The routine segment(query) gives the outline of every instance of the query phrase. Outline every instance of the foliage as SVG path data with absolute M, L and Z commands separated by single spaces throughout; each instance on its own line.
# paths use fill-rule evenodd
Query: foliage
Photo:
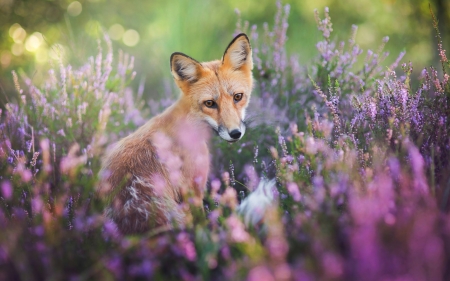
M 185 229 L 125 237 L 116 232 L 114 224 L 102 216 L 103 203 L 94 196 L 101 156 L 106 148 L 144 122 L 142 106 L 134 101 L 142 99 L 142 88 L 134 96 L 127 83 L 134 78 L 132 58 L 121 53 L 115 64 L 109 38 L 99 42 L 99 53 L 80 68 L 74 68 L 61 62 L 56 70 L 50 70 L 42 85 L 37 86 L 24 74 L 13 74 L 19 102 L 7 104 L 0 127 L 0 228 L 0 279 L 19 280 L 121 280 L 125 279 L 176 280 L 375 280 L 386 279 L 423 280 L 447 280 L 450 276 L 447 265 L 450 261 L 449 172 L 449 64 L 440 41 L 442 74 L 433 68 L 423 69 L 415 90 L 411 63 L 402 63 L 402 70 L 395 71 L 401 56 L 389 67 L 384 67 L 382 48 L 365 53 L 355 42 L 355 25 L 348 44 L 331 40 L 332 25 L 327 9 L 323 20 L 316 14 L 318 26 L 323 35 L 317 46 L 319 55 L 308 68 L 300 66 L 297 54 L 289 55 L 285 47 L 289 7 L 279 4 L 273 29 L 264 24 L 262 33 L 254 26 L 240 22 L 237 29 L 250 34 L 254 54 L 256 86 L 249 110 L 251 123 L 243 143 L 231 145 L 212 140 L 213 171 L 205 200 L 206 218 L 200 217 Z M 277 179 L 277 203 L 265 212 L 263 224 L 246 227 L 235 211 L 239 200 L 257 185 L 260 174 Z M 151 115 L 156 113 L 171 102 L 170 98 L 151 101 Z M 106 57 L 102 51 L 102 45 L 107 47 Z
M 147 89 L 158 89 L 159 91 L 145 92 L 145 97 L 151 99 L 159 98 L 163 92 L 162 78 L 170 81 L 170 73 L 167 65 L 171 52 L 181 51 L 201 61 L 211 60 L 220 56 L 224 50 L 217 46 L 226 46 L 230 39 L 230 31 L 234 25 L 234 8 L 239 9 L 242 16 L 256 24 L 261 25 L 274 15 L 273 0 L 258 0 L 246 1 L 230 0 L 154 1 L 86 0 L 1 0 L 0 9 L 0 107 L 14 98 L 11 71 L 21 69 L 30 74 L 38 85 L 44 80 L 48 69 L 48 59 L 54 59 L 62 52 L 64 61 L 77 68 L 91 54 L 95 52 L 96 40 L 102 37 L 102 31 L 108 33 L 113 41 L 115 49 L 121 49 L 139 58 L 135 68 L 139 77 L 134 81 L 135 87 L 143 79 Z M 291 28 L 286 32 L 289 39 L 286 43 L 287 51 L 298 54 L 298 60 L 303 64 L 309 63 L 311 57 L 316 55 L 315 43 L 318 37 L 312 12 L 315 7 L 321 10 L 328 5 L 332 13 L 335 31 L 342 36 L 347 36 L 349 24 L 358 24 L 360 32 L 356 38 L 364 49 L 374 46 L 381 36 L 390 36 L 389 50 L 394 53 L 406 50 L 406 60 L 414 60 L 415 68 L 437 64 L 437 52 L 433 52 L 435 43 L 431 35 L 433 30 L 428 9 L 429 2 L 437 13 L 444 43 L 448 46 L 450 37 L 449 29 L 450 9 L 443 0 L 388 0 L 382 1 L 360 0 L 335 1 L 327 0 L 318 1 L 312 0 L 286 0 L 282 2 L 291 4 L 289 23 Z M 387 62 L 391 63 L 396 57 L 389 57 Z

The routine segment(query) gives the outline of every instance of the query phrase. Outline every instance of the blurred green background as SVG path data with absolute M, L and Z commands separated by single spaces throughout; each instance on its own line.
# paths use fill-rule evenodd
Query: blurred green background
M 130 0 L 126 1 L 112 0 L 36 0 L 32 1 L 0 0 L 0 105 L 15 97 L 11 70 L 21 71 L 31 77 L 37 84 L 48 68 L 58 66 L 59 60 L 78 66 L 84 63 L 87 57 L 97 53 L 97 39 L 101 39 L 103 31 L 108 33 L 113 40 L 114 50 L 121 49 L 135 57 L 136 83 L 145 81 L 147 98 L 165 93 L 164 86 L 170 85 L 169 57 L 172 52 L 180 51 L 202 61 L 220 58 L 226 46 L 232 38 L 238 17 L 235 9 L 239 10 L 243 21 L 249 21 L 250 25 L 256 24 L 261 32 L 263 23 L 273 24 L 276 7 L 275 0 L 242 1 L 238 0 L 184 0 L 174 1 L 160 0 L 144 1 Z M 429 1 L 421 0 L 348 0 L 344 1 L 322 0 L 302 0 L 292 1 L 284 0 L 283 4 L 290 3 L 290 10 L 287 49 L 289 54 L 298 53 L 301 63 L 308 64 L 317 53 L 314 45 L 320 38 L 314 19 L 314 9 L 318 9 L 322 16 L 324 7 L 329 6 L 334 30 L 333 38 L 347 40 L 353 23 L 359 26 L 357 42 L 363 49 L 376 48 L 384 36 L 389 36 L 390 40 L 386 47 L 390 54 L 387 62 L 392 62 L 403 49 L 407 52 L 404 61 L 413 61 L 417 73 L 422 68 L 437 63 L 436 41 L 429 10 L 429 3 L 439 19 L 441 32 L 447 49 L 449 45 L 450 1 L 438 0 Z

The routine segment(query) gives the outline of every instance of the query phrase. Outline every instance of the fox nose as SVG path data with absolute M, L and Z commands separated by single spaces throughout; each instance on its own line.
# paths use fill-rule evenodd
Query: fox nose
M 241 132 L 237 129 L 233 130 L 229 133 L 229 134 L 231 138 L 235 139 L 239 139 L 241 136 Z

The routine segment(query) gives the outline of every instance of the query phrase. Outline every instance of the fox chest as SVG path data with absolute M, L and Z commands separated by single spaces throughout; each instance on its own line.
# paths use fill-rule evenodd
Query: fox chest
M 170 186 L 174 187 L 176 189 L 182 189 L 186 188 L 192 191 L 198 196 L 202 196 L 204 192 L 209 172 L 210 161 L 208 148 L 206 143 L 195 143 L 191 146 L 180 145 L 177 143 L 172 143 L 172 145 L 163 146 L 159 146 L 155 153 L 159 163 L 163 168 L 163 174 Z
M 181 154 L 182 161 L 181 172 L 183 176 L 183 180 L 189 187 L 193 188 L 195 193 L 198 195 L 203 195 L 205 189 L 208 176 L 209 172 L 210 160 L 208 148 L 206 145 L 201 147 L 188 152 Z

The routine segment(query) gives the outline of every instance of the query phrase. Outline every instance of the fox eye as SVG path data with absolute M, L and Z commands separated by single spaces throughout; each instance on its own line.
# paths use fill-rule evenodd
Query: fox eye
M 216 102 L 215 102 L 212 100 L 208 100 L 204 102 L 204 105 L 209 108 L 216 108 L 217 106 Z
M 243 96 L 243 93 L 238 93 L 233 96 L 235 97 L 233 97 L 235 102 L 239 102 L 238 101 L 242 100 Z

